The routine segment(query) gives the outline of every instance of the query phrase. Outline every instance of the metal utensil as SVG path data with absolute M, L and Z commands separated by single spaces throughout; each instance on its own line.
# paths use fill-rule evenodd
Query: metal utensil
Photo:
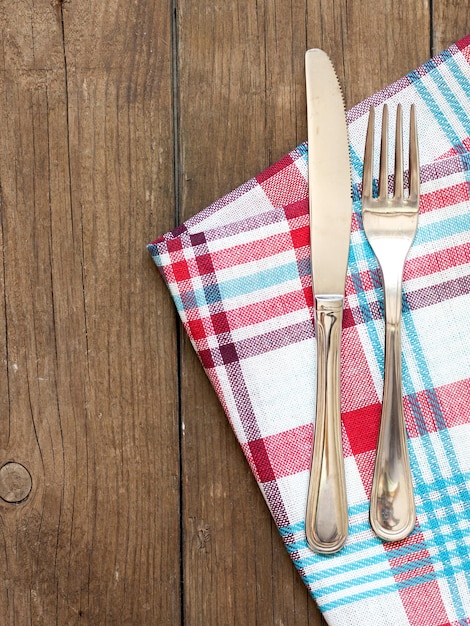
M 410 117 L 409 163 L 409 194 L 404 196 L 402 129 L 402 107 L 398 104 L 396 122 L 395 155 L 395 189 L 391 198 L 388 191 L 388 109 L 385 104 L 382 115 L 379 196 L 373 199 L 372 186 L 374 119 L 374 108 L 370 112 L 364 159 L 362 202 L 362 212 L 364 231 L 380 265 L 383 279 L 385 307 L 385 351 L 383 399 L 380 429 L 370 503 L 370 523 L 375 533 L 384 540 L 399 540 L 410 534 L 415 524 L 415 508 L 403 410 L 402 387 L 401 344 L 402 277 L 405 260 L 417 230 L 419 203 L 419 164 L 415 109 L 411 106 Z
M 323 553 L 334 553 L 342 547 L 348 535 L 348 519 L 341 431 L 340 388 L 340 344 L 346 273 L 349 249 L 352 208 L 349 151 L 346 119 L 341 90 L 331 61 L 323 50 L 311 49 L 305 54 L 307 103 L 309 199 L 312 273 L 315 307 L 315 323 L 317 346 L 317 390 L 314 443 L 306 515 L 306 537 L 311 550 Z

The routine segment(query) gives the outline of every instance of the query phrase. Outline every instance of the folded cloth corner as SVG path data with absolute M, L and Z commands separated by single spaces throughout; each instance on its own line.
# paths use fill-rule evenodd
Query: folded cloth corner
M 353 216 L 342 339 L 342 417 L 350 532 L 345 548 L 331 556 L 311 553 L 305 538 L 305 512 L 313 436 L 316 355 L 310 263 L 306 144 L 300 145 L 276 164 L 147 246 L 174 299 L 179 315 L 239 441 L 294 564 L 329 624 L 339 626 L 352 624 L 434 626 L 470 623 L 470 194 L 470 35 L 401 79 L 352 108 L 347 114 L 352 168 Z M 405 414 L 417 509 L 417 523 L 414 532 L 404 541 L 385 543 L 375 537 L 368 523 L 369 498 L 380 416 L 384 353 L 383 293 L 378 265 L 362 229 L 360 191 L 362 160 L 369 107 L 386 103 L 392 108 L 401 102 L 406 116 L 412 102 L 416 104 L 421 167 L 421 195 L 418 233 L 407 259 L 403 288 L 403 379 Z

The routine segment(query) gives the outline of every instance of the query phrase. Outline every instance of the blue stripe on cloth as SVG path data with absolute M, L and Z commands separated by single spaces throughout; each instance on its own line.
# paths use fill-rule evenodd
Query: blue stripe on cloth
M 432 531 L 426 534 L 426 543 L 429 549 L 433 547 L 437 550 L 436 563 L 443 570 L 437 574 L 447 579 L 452 601 L 457 615 L 466 616 L 465 611 L 455 577 L 460 568 L 456 568 L 452 561 L 455 557 L 455 553 L 466 562 L 470 556 L 468 546 L 465 542 L 465 538 L 470 539 L 469 531 L 459 531 L 458 519 L 463 517 L 454 509 L 463 502 L 458 494 L 463 492 L 464 500 L 470 503 L 470 494 L 464 482 L 462 490 L 462 473 L 448 429 L 443 429 L 433 434 L 423 434 L 417 441 L 411 441 L 409 447 L 411 464 L 416 480 L 416 496 L 421 499 L 426 519 L 423 528 Z M 415 362 L 409 366 L 419 373 L 423 387 L 433 407 L 433 412 L 437 422 L 443 423 L 444 419 L 439 401 L 426 360 L 422 351 L 418 332 L 414 322 L 414 316 L 410 313 L 406 319 L 406 330 L 412 349 L 412 357 L 407 357 Z M 430 467 L 431 477 L 441 477 L 437 481 L 427 482 L 417 456 L 416 449 L 418 445 L 423 446 L 426 452 L 426 458 Z M 438 460 L 441 450 L 435 448 L 433 441 L 435 438 L 442 446 L 445 453 L 445 462 L 450 466 L 450 475 L 446 478 L 442 478 L 442 470 L 439 465 Z M 446 525 L 436 513 L 437 507 L 432 494 L 438 494 L 446 513 L 446 521 L 451 527 L 448 538 L 445 531 Z M 403 385 L 405 394 L 412 394 L 416 391 L 411 377 L 403 376 Z M 452 546 L 456 539 L 456 547 Z M 453 538 L 449 544 L 449 537 Z
M 458 511 L 463 499 L 470 503 L 468 488 L 459 484 L 462 478 L 451 439 L 447 430 L 443 430 L 433 435 L 429 434 L 419 438 L 419 443 L 423 446 L 432 476 L 438 476 L 442 473 L 437 460 L 439 452 L 435 448 L 431 437 L 438 437 L 444 448 L 447 460 L 451 468 L 451 475 L 447 479 L 441 478 L 430 483 L 426 482 L 421 470 L 413 443 L 409 446 L 411 463 L 416 480 L 415 496 L 420 499 L 420 505 L 425 517 L 421 528 L 426 534 L 426 547 L 435 553 L 436 576 L 447 580 L 451 600 L 457 615 L 465 616 L 466 612 L 459 591 L 455 575 L 466 570 L 465 566 L 470 556 L 467 542 L 470 538 L 469 529 L 461 529 L 459 523 L 468 519 L 468 510 Z M 437 506 L 436 501 L 437 496 L 442 506 Z M 455 559 L 461 562 L 460 566 Z M 441 514 L 436 513 L 441 509 Z
M 456 511 L 463 501 L 470 502 L 470 494 L 464 480 L 462 485 L 462 473 L 449 431 L 444 428 L 433 434 L 424 433 L 416 440 L 412 440 L 409 445 L 411 465 L 416 479 L 416 495 L 420 500 L 426 519 L 421 530 L 426 531 L 426 542 L 428 549 L 434 548 L 436 555 L 435 566 L 443 568 L 435 574 L 446 578 L 456 614 L 463 617 L 466 613 L 455 577 L 462 569 L 456 565 L 455 558 L 467 562 L 470 555 L 468 545 L 464 539 L 470 540 L 470 531 L 459 530 L 459 523 L 464 517 Z M 406 395 L 413 396 L 416 383 L 406 372 L 412 369 L 421 379 L 421 388 L 426 390 L 427 400 L 432 405 L 435 422 L 440 425 L 444 424 L 444 417 L 428 365 L 423 352 L 412 312 L 406 310 L 404 317 L 407 335 L 412 349 L 411 356 L 404 355 L 403 361 L 404 365 L 403 388 Z M 467 230 L 469 226 L 468 216 L 453 217 L 454 224 L 447 220 L 422 229 L 420 235 L 422 239 L 429 241 Z M 428 483 L 417 456 L 417 446 L 423 446 L 432 477 L 441 477 Z M 450 466 L 450 472 L 447 478 L 442 478 L 442 470 L 438 462 L 439 456 L 442 452 L 439 448 L 435 449 L 434 440 L 442 446 L 445 454 L 445 462 Z M 436 502 L 431 496 L 439 495 L 450 530 L 447 537 L 446 525 L 436 513 Z M 420 410 L 419 403 L 415 402 L 413 409 L 415 413 Z
M 460 98 L 454 92 L 439 68 L 437 70 L 430 73 L 430 75 L 436 85 L 440 90 L 446 101 L 452 108 L 452 112 L 460 122 L 468 135 L 470 135 L 470 119 L 466 107 L 462 105 Z M 463 73 L 457 62 L 453 56 L 449 55 L 446 64 L 446 68 L 449 69 L 453 77 L 464 93 L 468 93 L 469 86 L 468 79 Z
M 464 152 L 465 148 L 462 145 L 460 136 L 449 122 L 448 116 L 446 114 L 438 103 L 435 96 L 417 71 L 413 71 L 408 75 L 414 87 L 419 95 L 430 111 L 442 130 L 456 150 Z M 439 91 L 444 99 L 449 98 L 453 103 L 455 96 L 450 88 L 441 75 L 440 70 L 435 67 L 429 67 L 428 75 L 433 80 L 433 84 Z M 458 118 L 462 115 L 457 112 Z
M 470 534 L 468 489 L 466 485 L 470 479 L 470 473 L 454 480 L 454 472 L 449 480 L 438 479 L 417 492 L 418 499 L 417 510 L 418 518 L 425 521 L 414 533 L 417 540 L 421 531 L 425 534 L 425 541 L 416 541 L 410 545 L 388 544 L 387 550 L 380 549 L 381 541 L 369 534 L 365 539 L 359 539 L 358 535 L 364 533 L 368 525 L 364 520 L 368 507 L 368 502 L 349 507 L 349 519 L 353 520 L 356 515 L 361 514 L 358 522 L 350 521 L 350 533 L 353 543 L 343 548 L 344 560 L 329 567 L 328 561 L 331 557 L 314 554 L 308 550 L 304 533 L 304 522 L 279 529 L 294 563 L 318 604 L 323 612 L 358 601 L 366 597 L 382 595 L 441 579 L 447 582 L 455 612 L 459 619 L 466 615 L 455 579 L 457 574 L 468 574 L 467 569 Z M 435 514 L 439 507 L 436 503 L 436 497 L 442 502 L 446 519 L 439 519 Z M 308 572 L 318 561 L 323 561 L 321 569 Z M 461 537 L 456 539 L 456 528 L 467 527 L 460 533 Z M 427 457 L 436 453 L 430 444 Z M 467 503 L 467 507 L 461 507 L 462 494 Z M 412 456 L 413 467 L 417 468 L 417 460 Z M 424 550 L 431 551 L 429 556 L 421 555 Z M 376 570 L 372 573 L 365 570 L 375 566 Z M 361 584 L 365 589 L 354 592 Z M 455 461 L 451 461 L 451 467 L 455 471 Z M 432 476 L 438 476 L 439 472 L 432 471 Z M 371 586 L 368 590 L 367 583 L 378 583 Z M 295 559 L 295 552 L 303 556 Z M 331 583 L 333 578 L 342 579 Z M 367 557 L 360 556 L 367 551 Z
M 265 289 L 293 280 L 299 280 L 299 265 L 295 262 L 291 262 L 276 267 L 239 277 L 233 278 L 223 282 L 222 281 L 191 291 L 184 292 L 174 295 L 176 306 L 179 311 L 200 307 Z
M 213 304 L 223 300 L 241 296 L 268 288 L 289 281 L 299 279 L 299 266 L 296 261 L 251 274 L 204 286 L 193 291 L 182 292 L 174 294 L 175 305 L 179 311 L 191 309 Z M 364 314 L 364 320 L 368 319 L 369 303 L 361 286 L 359 267 L 359 261 L 368 265 L 377 267 L 374 253 L 362 234 L 359 240 L 352 243 L 350 249 L 349 265 L 361 309 Z M 419 230 L 414 245 L 419 245 L 468 231 L 470 227 L 470 217 L 464 214 L 460 216 L 454 216 L 442 221 L 422 226 Z M 371 326 L 371 339 L 377 348 L 376 333 Z M 354 203 L 356 211 L 360 210 L 360 200 Z M 376 354 L 379 360 L 382 356 L 382 353 L 380 349 Z M 378 285 L 378 295 L 380 292 L 380 285 Z
M 345 559 L 341 564 L 336 562 L 332 567 L 327 566 L 329 557 L 317 555 L 308 550 L 304 534 L 304 523 L 279 529 L 286 542 L 286 546 L 291 554 L 297 552 L 307 554 L 304 558 L 294 559 L 294 563 L 299 570 L 304 582 L 309 586 L 320 608 L 324 612 L 343 605 L 353 603 L 364 597 L 387 594 L 398 589 L 420 584 L 425 581 L 436 579 L 433 573 L 423 575 L 421 571 L 424 566 L 432 564 L 429 558 L 422 558 L 405 562 L 398 569 L 398 573 L 407 573 L 408 577 L 398 585 L 394 578 L 394 573 L 388 566 L 390 560 L 402 556 L 410 557 L 413 553 L 421 552 L 425 546 L 420 542 L 386 551 L 381 548 L 381 541 L 369 534 L 367 538 L 359 540 L 358 535 L 367 530 L 368 524 L 363 519 L 357 523 L 350 523 L 350 536 L 354 539 L 354 543 L 343 548 Z M 360 509 L 363 514 L 367 513 L 368 503 L 363 503 L 359 506 L 349 508 L 350 521 Z M 307 573 L 308 568 L 322 560 L 324 565 L 320 571 Z M 373 588 L 367 589 L 367 583 L 376 583 L 381 580 L 381 585 L 374 584 Z M 353 592 L 361 585 L 366 588 L 362 591 Z M 370 573 L 365 570 L 375 566 L 376 570 Z M 335 582 L 330 582 L 334 578 L 342 577 L 342 580 Z M 362 559 L 360 553 L 370 553 Z M 337 595 L 335 600 L 330 599 L 333 594 Z M 409 574 L 416 570 L 416 576 Z M 357 559 L 350 558 L 356 553 Z M 383 569 L 376 568 L 382 565 Z
M 414 241 L 413 246 L 421 245 L 437 241 L 444 238 L 457 235 L 466 232 L 470 231 L 470 215 L 466 212 L 461 215 L 451 215 L 446 219 L 426 224 L 420 224 Z M 350 255 L 350 263 L 349 268 L 351 272 L 357 271 L 354 262 L 355 259 L 366 261 L 374 267 L 378 266 L 377 265 L 374 254 L 370 245 L 365 244 L 365 238 L 362 236 L 354 239 L 351 243 L 352 255 Z M 466 175 L 470 181 L 470 176 Z
M 299 155 L 304 161 L 307 161 L 308 157 L 308 147 L 306 142 L 304 142 L 298 146 L 295 150 L 295 153 Z
M 349 560 L 343 565 L 336 564 L 331 568 L 322 568 L 321 573 L 322 582 L 329 577 L 350 571 L 356 576 L 358 569 L 381 563 L 386 563 L 390 560 L 403 556 L 409 556 L 415 552 L 422 551 L 426 547 L 424 543 L 418 541 L 409 545 L 400 546 L 395 549 L 390 549 L 386 552 L 380 549 L 375 554 L 360 558 L 360 553 L 379 548 L 383 542 L 370 534 L 359 540 L 356 536 L 371 530 L 367 520 L 359 522 L 350 522 L 349 533 L 350 537 L 354 537 L 355 544 L 347 545 L 344 549 L 346 557 L 356 553 L 358 557 L 352 564 Z M 307 543 L 302 534 L 301 539 L 287 545 L 287 549 L 290 554 L 301 551 L 306 552 L 306 556 L 292 559 L 299 569 L 305 570 L 325 557 L 321 557 L 307 550 Z M 365 502 L 363 507 L 367 514 L 369 503 Z M 289 526 L 280 531 L 284 537 Z M 355 585 L 355 581 L 351 579 L 351 586 Z M 349 517 L 351 521 L 351 511 L 349 507 Z M 312 582 L 317 574 L 312 574 Z
M 370 597 L 375 597 L 378 595 L 383 595 L 396 592 L 398 588 L 393 584 L 379 588 L 381 589 L 374 588 L 350 595 L 339 600 L 319 605 L 320 610 L 325 613 L 338 607 L 357 602 Z M 417 583 L 414 579 L 410 579 L 404 582 L 401 588 L 404 589 L 428 582 L 435 579 L 431 576 L 421 576 L 419 581 Z
M 461 215 L 453 215 L 448 218 L 438 222 L 420 226 L 417 233 L 414 243 L 414 245 L 420 245 L 448 237 L 466 232 L 470 230 L 470 217 L 467 212 Z
M 362 179 L 363 165 L 363 159 L 356 151 L 351 145 L 350 148 L 350 160 L 353 180 L 358 179 Z M 353 187 L 353 200 L 355 200 L 355 191 L 359 198 L 359 184 L 354 182 Z
M 368 583 L 384 580 L 388 582 L 385 588 L 389 587 L 391 584 L 395 584 L 394 575 L 420 570 L 426 566 L 432 566 L 432 562 L 430 558 L 418 559 L 404 563 L 399 567 L 394 567 L 385 569 L 361 576 L 359 567 L 355 576 L 351 579 L 342 581 L 329 586 L 322 587 L 315 595 L 317 600 L 324 596 L 346 590 L 353 589 Z M 413 577 L 408 578 L 397 586 L 401 590 L 405 584 L 407 587 L 423 583 L 423 576 L 428 580 L 435 580 L 435 576 L 432 571 L 425 574 L 420 573 Z M 383 562 L 387 562 L 384 558 Z

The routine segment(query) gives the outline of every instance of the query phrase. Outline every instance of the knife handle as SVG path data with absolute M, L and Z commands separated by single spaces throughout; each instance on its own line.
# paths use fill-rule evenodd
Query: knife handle
M 306 534 L 309 547 L 316 552 L 329 554 L 338 551 L 345 543 L 348 532 L 348 517 L 341 429 L 340 386 L 340 346 L 344 298 L 340 296 L 317 296 L 315 300 L 315 323 L 317 347 L 317 393 L 314 441 L 306 514 Z

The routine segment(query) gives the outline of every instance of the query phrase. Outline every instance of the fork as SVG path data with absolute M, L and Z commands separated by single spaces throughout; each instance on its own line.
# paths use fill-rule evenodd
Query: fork
M 402 386 L 401 343 L 402 276 L 406 258 L 417 231 L 419 206 L 419 161 L 415 106 L 410 106 L 409 173 L 408 195 L 404 191 L 402 121 L 402 107 L 398 104 L 396 119 L 394 186 L 393 196 L 388 195 L 388 107 L 384 104 L 382 118 L 378 197 L 374 197 L 372 189 L 373 165 L 374 107 L 370 110 L 364 158 L 362 198 L 362 215 L 364 230 L 380 266 L 383 281 L 385 308 L 385 347 L 384 382 L 381 419 L 370 501 L 370 524 L 377 536 L 388 541 L 403 539 L 411 533 L 415 524 L 415 507 L 403 408 Z

